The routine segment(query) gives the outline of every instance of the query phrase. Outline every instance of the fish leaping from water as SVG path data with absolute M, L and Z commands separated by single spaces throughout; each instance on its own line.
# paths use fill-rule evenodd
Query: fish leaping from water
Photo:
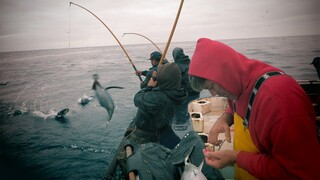
M 98 81 L 98 74 L 94 74 L 93 77 L 94 81 L 92 89 L 96 90 L 95 91 L 96 96 L 101 106 L 105 108 L 106 109 L 108 113 L 107 124 L 108 125 L 111 119 L 115 108 L 113 100 L 111 96 L 108 92 L 107 90 L 113 88 L 123 89 L 123 87 L 115 86 L 111 86 L 104 88 L 102 87 Z
M 204 162 L 203 160 L 200 165 L 198 167 L 194 165 L 190 162 L 188 162 L 189 158 L 189 156 L 188 155 L 185 159 L 185 163 L 184 170 L 181 176 L 181 180 L 207 180 L 207 179 L 204 174 L 203 174 L 201 170 Z
M 83 106 L 87 105 L 93 98 L 92 96 L 89 97 L 85 95 L 84 96 L 78 99 L 78 103 L 82 105 Z
M 64 120 L 65 119 L 65 115 L 69 112 L 69 108 L 65 108 L 61 110 L 55 115 L 55 118 L 58 120 Z

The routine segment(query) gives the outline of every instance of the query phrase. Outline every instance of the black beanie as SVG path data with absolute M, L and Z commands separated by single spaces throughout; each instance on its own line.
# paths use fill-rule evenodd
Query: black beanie
M 166 63 L 158 68 L 157 72 L 157 76 L 158 86 L 159 86 L 161 90 L 179 90 L 181 87 L 181 74 L 180 69 L 177 64 L 173 63 Z

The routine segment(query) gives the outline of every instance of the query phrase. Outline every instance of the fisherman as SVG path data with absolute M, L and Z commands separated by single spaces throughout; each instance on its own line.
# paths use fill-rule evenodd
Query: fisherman
M 153 72 L 146 87 L 137 92 L 134 98 L 134 104 L 138 109 L 134 121 L 134 130 L 131 132 L 126 134 L 119 147 L 117 153 L 117 160 L 120 164 L 122 172 L 127 172 L 126 167 L 126 155 L 124 150 L 124 146 L 129 143 L 139 147 L 140 144 L 144 144 L 150 142 L 159 143 L 172 150 L 178 142 L 179 144 L 180 138 L 172 131 L 171 124 L 175 113 L 176 107 L 182 104 L 186 98 L 186 94 L 181 88 L 181 75 L 179 67 L 174 63 L 166 63 L 159 68 L 157 72 Z M 110 174 L 108 169 L 106 179 L 110 178 Z
M 149 81 L 152 76 L 153 71 L 157 71 L 158 65 L 162 56 L 162 55 L 159 51 L 155 51 L 150 54 L 150 58 L 147 60 L 150 60 L 152 67 L 148 70 L 140 71 L 136 71 L 136 75 L 139 76 L 143 75 L 144 76 L 146 77 L 142 83 L 141 82 L 140 87 L 141 89 L 147 87 L 147 85 Z M 168 62 L 167 60 L 164 60 L 163 63 L 164 64 Z
M 319 166 L 314 163 L 320 162 L 320 147 L 317 135 L 315 114 L 311 102 L 309 98 L 299 84 L 290 76 L 285 74 L 282 70 L 255 59 L 250 59 L 223 43 L 206 38 L 200 38 L 197 43 L 190 66 L 189 71 L 192 87 L 197 90 L 207 89 L 213 96 L 220 95 L 228 98 L 229 106 L 226 110 L 217 120 L 209 132 L 208 142 L 218 146 L 223 141 L 218 139 L 218 133 L 225 133 L 225 138 L 231 143 L 230 126 L 234 126 L 234 150 L 227 149 L 218 151 L 213 151 L 203 150 L 207 164 L 215 168 L 223 168 L 230 165 L 235 165 L 235 179 L 319 179 L 320 175 Z
M 175 48 L 174 48 L 172 53 L 174 61 L 179 67 L 181 72 L 182 79 L 181 80 L 181 85 L 187 93 L 187 97 L 186 99 L 181 106 L 178 106 L 175 116 L 175 120 L 173 128 L 176 130 L 185 130 L 188 126 L 188 124 L 186 124 L 189 120 L 190 116 L 188 110 L 188 104 L 192 101 L 198 98 L 199 98 L 200 92 L 196 91 L 192 89 L 190 84 L 188 70 L 189 70 L 190 60 L 189 56 L 185 55 L 185 54 L 182 48 L 178 47 L 177 47 Z

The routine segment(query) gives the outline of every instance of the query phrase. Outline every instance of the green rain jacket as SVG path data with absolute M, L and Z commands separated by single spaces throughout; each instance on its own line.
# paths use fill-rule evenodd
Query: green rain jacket
M 134 103 L 138 110 L 136 116 L 134 120 L 137 128 L 142 130 L 151 132 L 155 132 L 167 125 L 170 125 L 175 112 L 176 106 L 181 105 L 187 96 L 183 90 L 162 90 L 158 87 L 153 89 L 145 88 L 141 90 L 135 95 L 134 99 Z
M 190 60 L 189 56 L 185 55 L 182 48 L 177 48 L 179 47 L 175 48 L 174 49 L 172 55 L 173 55 L 174 61 L 179 67 L 181 72 L 182 79 L 181 80 L 181 85 L 187 92 L 189 97 L 190 96 L 194 95 L 198 95 L 201 93 L 196 91 L 195 91 L 192 89 L 190 84 L 188 70 L 189 70 Z

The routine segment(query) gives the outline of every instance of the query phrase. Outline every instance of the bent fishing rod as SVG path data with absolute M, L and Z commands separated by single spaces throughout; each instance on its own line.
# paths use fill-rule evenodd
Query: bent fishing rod
M 172 39 L 177 23 L 180 15 L 181 11 L 184 1 L 185 0 L 181 0 L 178 12 L 177 13 L 175 21 L 172 29 L 167 43 L 164 51 L 161 58 L 159 63 L 158 66 L 159 67 L 161 66 L 163 62 L 168 49 Z
M 106 24 L 97 16 L 92 12 L 86 8 L 82 6 L 72 2 L 70 2 L 70 7 L 72 4 L 81 8 L 85 10 L 91 14 L 99 20 L 109 31 L 116 40 L 122 49 L 129 61 L 133 68 L 134 68 L 134 69 L 136 73 L 137 69 L 133 63 L 127 52 L 124 48 L 123 46 L 118 39 Z M 143 79 L 139 76 L 138 76 L 140 80 L 141 82 L 142 80 Z
M 160 49 L 152 40 L 145 36 L 141 34 L 137 33 L 124 33 L 123 36 L 127 34 L 137 35 L 142 37 L 146 39 L 154 45 L 159 51 L 159 52 L 163 53 L 162 52 Z

